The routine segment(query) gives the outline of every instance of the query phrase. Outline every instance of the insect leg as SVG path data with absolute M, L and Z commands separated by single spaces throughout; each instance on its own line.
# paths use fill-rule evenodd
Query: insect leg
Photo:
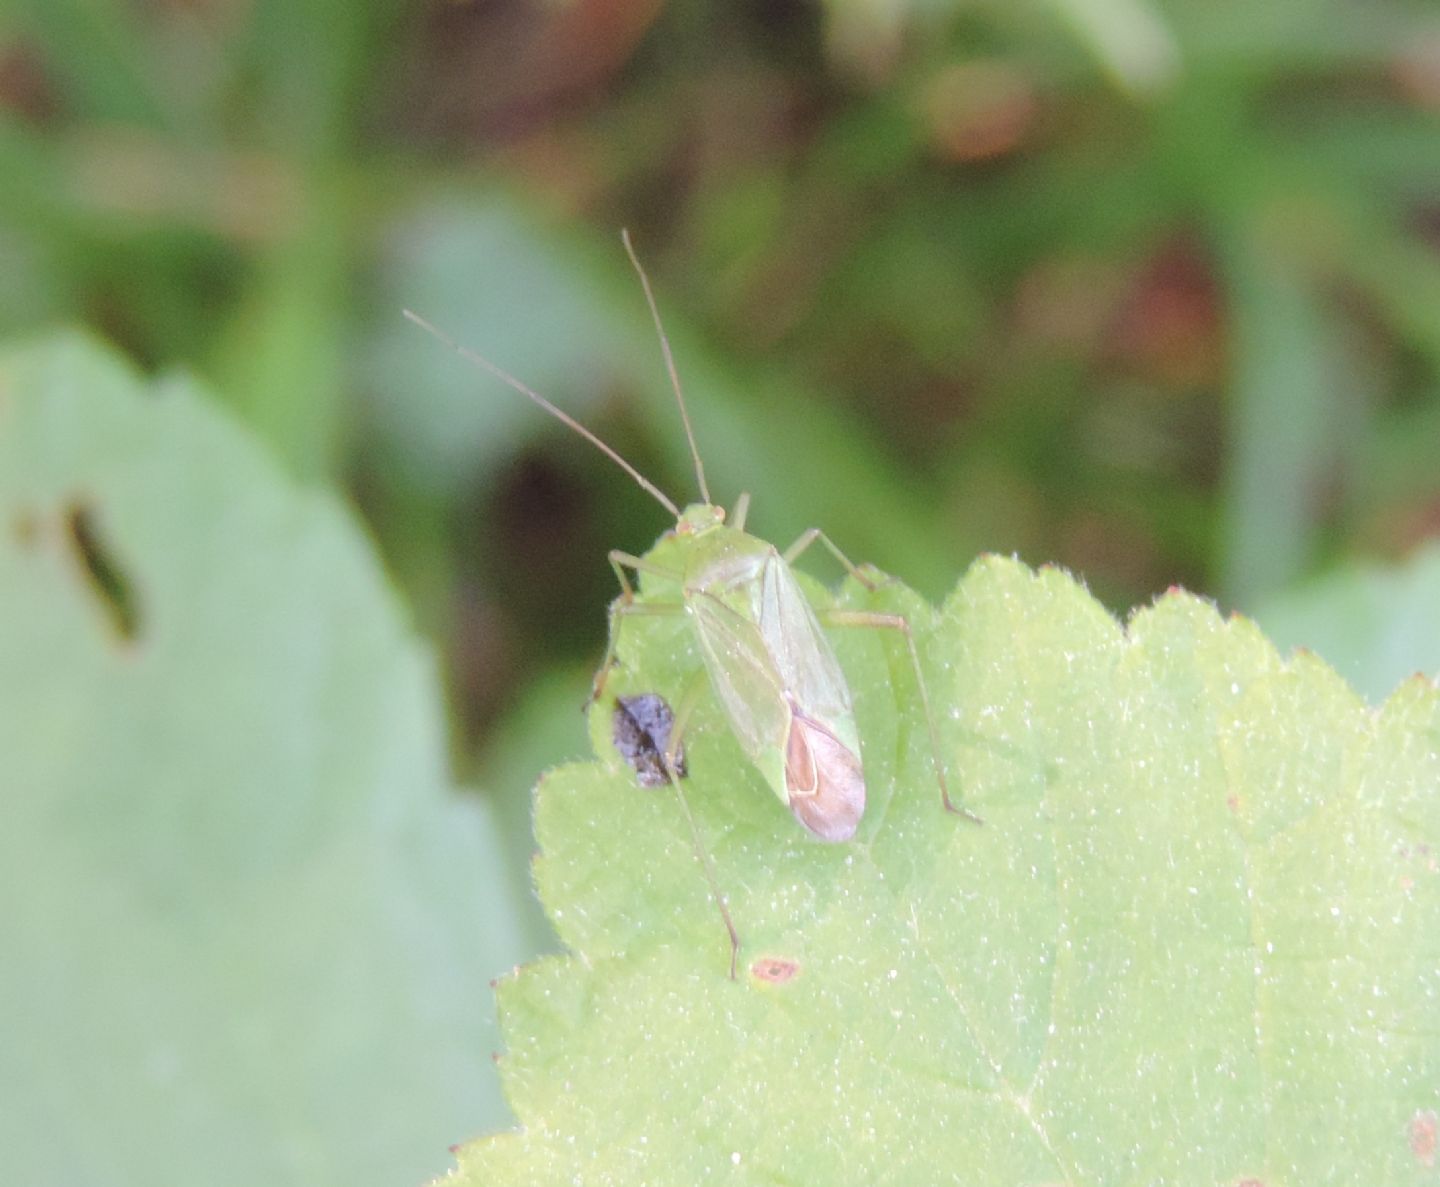
M 860 567 L 851 562 L 820 528 L 810 528 L 803 533 L 782 555 L 787 564 L 792 563 L 818 539 L 821 543 L 852 577 L 868 589 L 874 591 L 878 584 Z
M 927 688 L 912 632 L 907 618 L 901 615 L 861 611 L 832 610 L 820 613 L 821 622 L 837 626 L 898 630 L 904 637 L 919 690 L 926 721 L 933 763 L 942 795 L 943 806 L 946 811 L 962 816 L 977 824 L 984 823 L 980 817 L 954 803 L 950 797 L 938 737 Z
M 730 526 L 737 531 L 744 531 L 744 527 L 748 514 L 750 496 L 748 492 L 742 492 L 739 496 L 730 518 Z
M 619 550 L 612 550 L 608 555 L 609 562 L 616 575 L 622 591 L 622 599 L 626 604 L 634 600 L 634 590 L 626 573 L 626 569 L 639 573 L 649 573 L 678 582 L 683 579 L 679 573 L 653 564 Z
M 608 642 L 606 654 L 592 682 L 592 690 L 584 706 L 585 710 L 601 698 L 610 671 L 615 665 L 619 637 L 620 615 L 634 615 L 673 616 L 684 612 L 683 603 L 635 603 L 633 587 L 627 575 L 627 569 L 640 573 L 649 573 L 672 580 L 681 580 L 677 573 L 649 563 L 619 550 L 611 550 L 608 559 L 621 587 L 621 596 L 611 604 L 609 619 Z
M 670 783 L 675 791 L 691 834 L 693 852 L 701 866 L 729 937 L 730 947 L 729 978 L 736 981 L 736 971 L 740 940 L 718 881 L 713 862 L 704 843 L 696 820 L 680 781 L 675 762 L 683 742 L 683 733 L 694 710 L 707 686 L 707 674 L 702 669 L 689 683 L 675 712 L 669 740 L 663 758 L 664 767 Z

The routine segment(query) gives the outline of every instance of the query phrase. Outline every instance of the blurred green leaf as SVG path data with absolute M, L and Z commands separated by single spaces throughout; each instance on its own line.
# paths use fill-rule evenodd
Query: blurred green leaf
M 340 194 L 322 195 L 325 188 L 317 181 L 313 184 L 311 224 L 285 240 L 256 268 L 245 295 L 226 328 L 217 352 L 214 381 L 276 455 L 284 459 L 295 474 L 311 480 L 338 475 L 345 457 L 345 434 L 354 417 L 344 405 L 349 374 L 344 355 L 350 260 L 350 229 Z
M 426 211 L 399 227 L 385 291 L 394 294 L 393 319 L 380 325 L 369 371 L 378 417 L 398 472 L 424 484 L 457 482 L 474 470 L 491 471 L 525 440 L 541 432 L 565 433 L 542 412 L 398 317 L 407 304 L 578 417 L 613 383 L 643 398 L 647 433 L 669 465 L 669 475 L 649 475 L 681 502 L 694 495 L 691 461 L 657 341 L 639 286 L 615 234 L 613 245 L 541 226 L 502 199 L 468 211 Z M 707 345 L 663 287 L 658 296 L 715 498 L 727 503 L 748 489 L 764 530 L 787 543 L 814 523 L 847 523 L 846 547 L 868 560 L 904 571 L 921 587 L 938 586 L 945 568 L 935 551 L 935 513 L 915 482 L 821 398 L 803 388 L 782 368 L 743 368 Z M 914 532 L 896 533 L 894 522 L 916 525 Z
M 370 0 L 359 4 L 338 0 L 257 0 L 248 7 L 249 26 L 241 65 L 254 89 L 249 112 L 262 142 L 288 150 L 299 157 L 333 163 L 350 149 L 355 126 L 378 89 L 375 64 L 396 47 L 397 17 L 414 7 L 399 0 Z
M 596 275 L 594 246 L 570 231 L 537 225 L 509 199 L 492 194 L 476 199 L 429 204 L 408 213 L 393 223 L 375 307 L 378 320 L 369 344 L 365 370 L 380 447 L 401 478 L 447 494 L 477 475 L 488 479 L 527 442 L 562 429 L 523 398 L 455 355 L 401 316 L 408 307 L 581 418 L 605 392 L 606 384 L 634 364 L 617 332 L 625 320 L 614 307 L 603 269 Z M 617 237 L 615 270 L 624 264 Z
M 1076 34 L 1119 85 L 1139 95 L 1156 91 L 1168 84 L 1181 66 L 1180 51 L 1161 5 L 1143 0 L 1051 0 L 1060 17 L 1074 27 Z
M 356 525 L 331 499 L 298 489 L 187 382 L 142 383 L 113 357 L 80 339 L 64 338 L 0 354 L 0 780 L 9 813 L 0 837 L 0 942 L 10 974 L 1 979 L 0 1181 L 18 1184 L 396 1184 L 440 1171 L 446 1145 L 504 1114 L 484 1058 L 494 1041 L 476 987 L 521 952 L 486 810 L 452 795 L 431 660 L 411 634 Z
M 534 891 L 531 864 L 533 854 L 532 793 L 538 770 L 581 757 L 588 748 L 583 712 L 592 687 L 593 671 L 586 669 L 547 672 L 529 684 L 492 729 L 483 752 L 476 756 L 476 779 L 486 789 L 498 832 L 504 839 L 501 852 L 519 914 L 514 925 L 523 934 L 529 955 L 556 948 L 556 940 Z
M 1428 0 L 1385 0 L 1359 8 L 1342 0 L 1290 0 L 1277 4 L 1256 4 L 1248 0 L 1170 0 L 1164 6 L 1184 50 L 1185 59 L 1203 71 L 1226 70 L 1257 84 L 1280 72 L 1303 73 L 1345 67 L 1370 67 L 1406 44 L 1426 19 Z
M 537 792 L 541 895 L 571 953 L 524 968 L 502 984 L 503 1080 L 524 1129 L 462 1147 L 458 1183 L 930 1182 L 949 1178 L 977 1184 L 1423 1182 L 1440 1088 L 1440 1040 L 1428 1022 L 1440 982 L 1440 887 L 1432 854 L 1440 836 L 1440 695 L 1413 684 L 1376 715 L 1313 657 L 1286 663 L 1246 619 L 1227 621 L 1189 594 L 1169 595 L 1122 628 L 1069 577 L 993 558 L 976 565 L 938 614 L 901 587 L 844 590 L 843 604 L 906 612 L 916 628 L 953 774 L 986 824 L 978 829 L 941 811 L 915 694 L 894 645 L 865 630 L 836 635 L 857 701 L 871 803 L 856 842 L 826 847 L 806 839 L 748 765 L 708 697 L 687 740 L 688 792 L 743 941 L 741 978 L 726 979 L 727 944 L 672 794 L 642 788 L 609 743 L 609 706 L 592 716 L 597 759 L 549 774 Z M 682 621 L 648 618 L 626 636 L 612 691 L 678 693 L 697 661 Z
M 173 130 L 185 126 L 185 114 L 166 101 L 154 45 L 149 41 L 141 10 L 120 0 L 16 0 L 17 26 L 34 38 L 44 52 L 47 67 L 64 80 L 66 92 L 77 113 L 88 117 L 138 123 Z
M 1345 332 L 1310 278 L 1255 229 L 1234 236 L 1226 246 L 1227 277 L 1234 309 L 1233 371 L 1230 392 L 1231 452 L 1227 484 L 1222 565 L 1224 594 L 1235 604 L 1249 608 L 1262 596 L 1293 582 L 1313 557 L 1320 519 L 1317 503 L 1340 455 L 1351 424 L 1342 413 L 1355 372 L 1346 354 Z
M 1375 704 L 1384 700 L 1401 682 L 1418 674 L 1440 677 L 1440 543 L 1421 548 L 1403 565 L 1385 567 L 1355 562 L 1263 603 L 1255 616 L 1281 648 L 1303 647 L 1316 652 Z

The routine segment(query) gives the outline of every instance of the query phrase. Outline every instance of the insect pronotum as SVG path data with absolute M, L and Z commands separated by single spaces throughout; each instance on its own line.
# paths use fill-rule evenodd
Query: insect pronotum
M 597 447 L 675 517 L 674 538 L 683 544 L 683 566 L 674 571 L 617 550 L 608 554 L 622 591 L 612 606 L 609 649 L 595 680 L 593 699 L 598 699 L 615 660 L 620 629 L 629 614 L 684 614 L 693 626 L 706 674 L 741 749 L 802 826 L 821 841 L 840 842 L 853 838 L 865 807 L 867 793 L 849 685 L 821 625 L 894 630 L 907 648 L 927 726 L 931 756 L 944 810 L 979 823 L 979 817 L 957 806 L 950 795 L 929 696 L 909 622 L 899 614 L 813 608 L 791 572 L 791 563 L 818 540 L 853 577 L 870 589 L 876 586 L 820 529 L 808 529 L 785 551 L 744 530 L 749 498 L 742 494 L 728 526 L 724 509 L 712 502 L 672 353 L 647 276 L 625 231 L 623 244 L 643 288 L 689 444 L 701 501 L 681 508 L 596 435 L 505 370 L 457 342 L 408 309 L 405 316 L 476 365 L 525 396 Z M 690 829 L 695 851 L 730 939 L 730 977 L 734 980 L 740 940 L 676 769 L 684 731 L 695 699 L 692 693 L 682 700 L 661 761 Z M 679 602 L 637 604 L 628 572 L 656 574 L 680 585 Z

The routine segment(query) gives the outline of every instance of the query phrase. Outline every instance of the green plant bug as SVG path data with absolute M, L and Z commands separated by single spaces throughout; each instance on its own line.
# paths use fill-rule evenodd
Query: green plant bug
M 545 410 L 606 454 L 675 518 L 674 539 L 682 544 L 683 566 L 675 571 L 617 550 L 608 555 L 622 591 L 612 606 L 609 649 L 596 678 L 591 701 L 599 698 L 616 657 L 620 628 L 629 615 L 683 614 L 692 623 L 707 679 L 743 752 L 798 821 L 814 838 L 833 843 L 851 840 L 865 811 L 866 787 L 850 688 L 822 625 L 893 630 L 903 638 L 915 676 L 943 809 L 980 824 L 980 818 L 956 805 L 950 796 L 927 687 L 909 622 L 901 615 L 813 608 L 795 578 L 791 564 L 818 540 L 850 574 L 871 590 L 876 584 L 819 529 L 809 529 L 784 551 L 745 530 L 749 498 L 742 494 L 728 524 L 725 510 L 712 502 L 672 352 L 647 275 L 626 232 L 622 232 L 624 247 L 642 285 L 689 444 L 701 500 L 682 509 L 596 435 L 505 370 L 459 343 L 408 309 L 405 317 Z M 685 727 L 695 700 L 692 692 L 681 700 L 660 761 L 688 822 L 694 846 L 731 941 L 730 976 L 733 981 L 741 943 L 680 780 L 678 764 Z M 682 594 L 676 603 L 637 602 L 628 573 L 651 574 L 676 582 Z

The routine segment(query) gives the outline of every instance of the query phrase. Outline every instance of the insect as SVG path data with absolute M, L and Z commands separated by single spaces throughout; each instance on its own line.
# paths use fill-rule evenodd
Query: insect
M 669 703 L 659 694 L 647 693 L 634 696 L 617 696 L 612 722 L 612 737 L 618 753 L 634 768 L 639 786 L 650 788 L 668 785 L 672 768 L 677 778 L 685 778 L 687 774 L 683 750 L 678 739 L 676 749 L 670 754 L 670 739 L 673 731 L 674 715 Z
M 540 406 L 607 455 L 676 519 L 672 535 L 681 546 L 682 565 L 673 570 L 617 550 L 608 554 L 622 591 L 612 606 L 609 650 L 597 675 L 593 697 L 597 700 L 616 658 L 620 628 L 632 615 L 683 614 L 692 624 L 708 681 L 742 750 L 803 827 L 823 842 L 844 842 L 853 837 L 865 808 L 866 786 L 850 688 L 821 624 L 889 630 L 899 635 L 907 648 L 927 726 L 930 751 L 944 810 L 980 824 L 980 818 L 956 805 L 950 796 L 928 692 L 908 619 L 900 615 L 836 609 L 815 611 L 797 582 L 790 565 L 817 541 L 855 578 L 872 590 L 876 583 L 852 563 L 820 529 L 808 529 L 784 552 L 745 529 L 749 499 L 742 494 L 728 525 L 725 510 L 712 501 L 672 352 L 647 275 L 626 232 L 621 232 L 625 249 L 642 285 L 689 444 L 701 501 L 681 508 L 596 435 L 518 379 L 406 309 L 405 316 L 470 361 Z M 741 942 L 681 784 L 677 762 L 684 730 L 696 698 L 689 693 L 682 700 L 660 760 L 689 825 L 696 852 L 731 941 L 730 977 L 733 981 Z M 675 603 L 637 602 L 629 573 L 657 575 L 675 582 L 682 593 Z

